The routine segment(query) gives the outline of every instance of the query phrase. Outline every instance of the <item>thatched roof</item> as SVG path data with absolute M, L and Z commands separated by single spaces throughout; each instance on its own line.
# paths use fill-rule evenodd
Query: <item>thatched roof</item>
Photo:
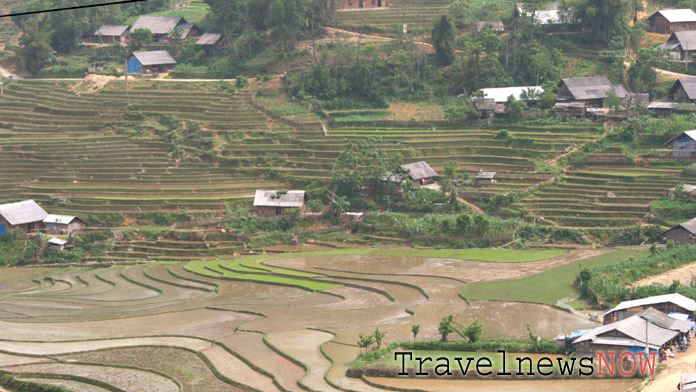
M 571 96 L 566 98 L 571 98 L 575 100 L 581 100 L 602 99 L 606 98 L 609 91 L 614 90 L 618 98 L 624 98 L 628 92 L 623 85 L 613 85 L 606 76 L 596 76 L 594 77 L 590 77 L 568 78 L 562 79 L 561 84 L 566 86 Z
M 154 65 L 168 65 L 177 63 L 175 59 L 165 50 L 158 50 L 160 51 L 138 52 L 133 52 L 133 56 L 143 65 L 147 66 Z
M 126 33 L 129 27 L 128 25 L 102 25 L 93 35 L 110 36 L 119 37 Z
M 412 180 L 419 180 L 439 176 L 424 160 L 419 162 L 402 165 L 399 167 L 406 172 Z
M 304 206 L 305 191 L 296 190 L 292 190 L 284 192 L 273 190 L 257 190 L 255 196 L 253 206 L 295 208 Z
M 41 222 L 49 214 L 44 210 L 33 200 L 27 200 L 19 202 L 0 205 L 0 214 L 9 224 L 14 226 L 37 222 Z
M 179 16 L 149 16 L 140 16 L 134 25 L 132 26 L 131 31 L 135 31 L 137 29 L 146 29 L 150 31 L 154 34 L 169 34 L 175 30 L 181 23 L 187 23 L 183 17 Z

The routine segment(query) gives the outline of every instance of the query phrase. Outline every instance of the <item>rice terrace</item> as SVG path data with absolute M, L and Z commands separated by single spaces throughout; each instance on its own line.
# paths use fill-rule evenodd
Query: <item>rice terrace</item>
M 696 39 L 696 1 L 591 0 L 514 2 L 507 0 L 150 0 L 105 4 L 99 0 L 0 0 L 0 31 L 0 392 L 207 391 L 644 391 L 696 390 L 696 349 L 689 348 L 696 324 L 696 73 L 688 43 Z

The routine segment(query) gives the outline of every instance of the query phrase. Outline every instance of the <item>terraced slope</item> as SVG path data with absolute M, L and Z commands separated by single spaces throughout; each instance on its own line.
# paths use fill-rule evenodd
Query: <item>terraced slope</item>
M 337 26 L 351 30 L 359 30 L 360 26 L 364 24 L 370 29 L 393 35 L 402 34 L 402 24 L 408 24 L 409 31 L 413 32 L 425 25 L 425 30 L 429 30 L 432 26 L 433 20 L 444 11 L 444 7 L 451 1 L 431 0 L 401 0 L 395 2 L 387 7 L 382 8 L 358 9 L 352 9 L 340 10 L 336 15 Z

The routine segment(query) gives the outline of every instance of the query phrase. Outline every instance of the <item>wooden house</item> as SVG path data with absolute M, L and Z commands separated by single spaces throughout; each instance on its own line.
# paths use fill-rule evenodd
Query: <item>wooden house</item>
M 665 243 L 669 241 L 673 241 L 676 245 L 683 244 L 692 244 L 696 243 L 696 218 L 686 221 L 662 233 L 659 237 L 661 241 Z
M 418 162 L 402 165 L 400 167 L 403 172 L 415 183 L 413 184 L 422 185 L 432 183 L 438 175 L 425 161 Z
M 159 51 L 139 52 L 133 52 L 128 61 L 128 73 L 158 73 L 171 71 L 177 63 L 175 59 L 165 50 L 157 50 Z
M 565 78 L 560 81 L 557 95 L 560 102 L 585 102 L 587 107 L 604 107 L 604 101 L 607 97 L 610 91 L 614 92 L 618 98 L 624 99 L 628 92 L 624 86 L 620 84 L 612 84 L 606 76 L 597 76 L 593 77 Z
M 692 130 L 690 131 L 686 131 L 677 136 L 676 136 L 665 143 L 665 146 L 672 144 L 673 155 L 675 158 L 686 159 L 690 159 L 696 157 L 696 130 Z
M 496 183 L 497 182 L 496 175 L 497 177 L 497 172 L 485 172 L 481 169 L 479 173 L 475 176 L 476 185 L 491 185 Z
M 621 302 L 621 303 L 612 309 L 604 313 L 603 318 L 603 324 L 608 324 L 624 320 L 640 313 L 650 308 L 661 312 L 666 315 L 672 313 L 676 313 L 692 315 L 696 308 L 696 301 L 679 294 L 674 293 Z
M 481 112 L 481 117 L 484 118 L 490 117 L 495 114 L 497 107 L 495 100 L 491 98 L 477 98 L 479 97 L 473 99 L 474 106 L 477 111 Z
M 50 234 L 70 235 L 74 233 L 82 230 L 86 227 L 86 223 L 81 219 L 74 216 L 60 215 L 49 214 L 43 221 L 46 232 Z
M 196 41 L 196 45 L 201 46 L 209 54 L 216 51 L 220 50 L 222 43 L 222 34 L 209 33 L 205 33 Z
M 27 232 L 35 231 L 43 229 L 43 221 L 49 214 L 44 210 L 33 200 L 27 200 L 19 202 L 0 205 L 0 234 L 4 234 L 11 229 L 20 228 Z
M 654 13 L 647 19 L 649 24 L 649 31 L 654 33 L 667 34 L 675 32 L 696 30 L 696 13 L 690 9 L 674 9 L 670 10 L 659 10 Z
M 674 84 L 671 89 L 669 94 L 671 102 L 679 102 L 692 103 L 696 102 L 696 77 L 684 77 L 678 79 Z
M 126 44 L 128 36 L 128 30 L 130 26 L 126 25 L 102 25 L 93 35 L 93 43 L 117 43 Z
M 284 215 L 291 209 L 300 208 L 303 215 L 306 211 L 305 200 L 305 191 L 295 190 L 286 191 L 266 190 L 257 190 L 255 196 L 253 205 L 258 216 L 267 217 L 278 217 Z
M 164 43 L 172 39 L 174 34 L 177 34 L 180 39 L 184 40 L 190 37 L 200 36 L 200 32 L 196 26 L 187 22 L 182 16 L 158 16 L 146 15 L 140 16 L 131 29 L 131 33 L 138 29 L 145 29 L 150 31 L 154 36 L 155 42 Z
M 671 57 L 676 60 L 680 60 L 690 62 L 692 61 L 692 57 L 696 52 L 696 31 L 680 31 L 672 33 L 666 43 L 662 44 L 660 47 L 669 51 Z

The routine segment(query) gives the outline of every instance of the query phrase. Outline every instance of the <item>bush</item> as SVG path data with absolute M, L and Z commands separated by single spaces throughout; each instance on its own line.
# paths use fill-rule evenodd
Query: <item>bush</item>
M 316 213 L 321 211 L 321 210 L 324 206 L 323 202 L 319 199 L 313 199 L 308 201 L 307 201 L 306 205 L 309 207 L 312 212 Z

